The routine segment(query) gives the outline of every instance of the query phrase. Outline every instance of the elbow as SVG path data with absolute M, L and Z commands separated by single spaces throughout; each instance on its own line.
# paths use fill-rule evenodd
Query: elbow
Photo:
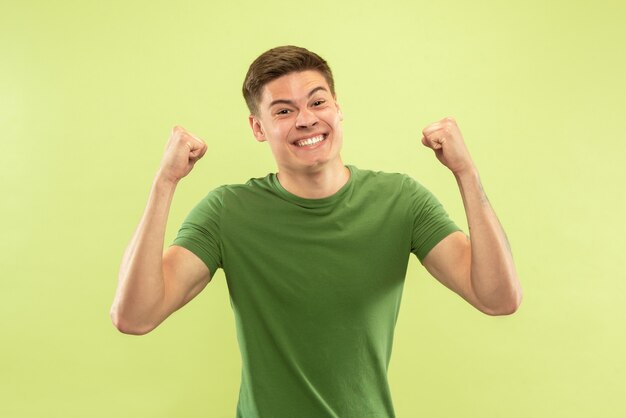
M 148 333 L 153 330 L 156 326 L 148 326 L 140 324 L 136 322 L 131 321 L 127 318 L 120 314 L 120 312 L 112 308 L 110 312 L 110 317 L 113 324 L 116 329 L 120 332 L 124 334 L 131 335 L 144 335 Z
M 519 308 L 521 304 L 522 300 L 522 295 L 521 291 L 517 291 L 516 293 L 506 300 L 502 302 L 499 306 L 492 308 L 486 308 L 480 310 L 487 315 L 494 316 L 505 316 L 514 314 Z
M 518 309 L 520 305 L 506 305 L 508 306 L 504 306 L 497 309 L 484 309 L 483 312 L 484 313 L 490 316 L 506 316 L 514 314 Z

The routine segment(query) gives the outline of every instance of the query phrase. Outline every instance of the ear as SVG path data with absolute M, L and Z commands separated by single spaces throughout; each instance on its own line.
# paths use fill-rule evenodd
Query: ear
M 260 142 L 265 142 L 266 140 L 264 132 L 261 124 L 259 119 L 255 116 L 251 114 L 250 116 L 249 114 L 249 123 L 254 135 L 255 139 Z

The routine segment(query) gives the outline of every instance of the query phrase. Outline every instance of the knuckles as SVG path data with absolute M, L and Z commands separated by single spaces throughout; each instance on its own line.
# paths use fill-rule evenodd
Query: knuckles
M 176 126 L 173 131 L 171 136 L 171 140 L 175 143 L 177 144 L 194 142 L 197 140 L 190 133 L 183 128 L 182 127 Z
M 452 117 L 446 117 L 425 127 L 422 131 L 423 136 L 428 139 L 441 137 L 441 134 L 446 137 L 450 137 L 454 135 L 458 130 L 458 126 L 456 120 Z
M 457 128 L 457 124 L 456 120 L 452 117 L 446 117 L 436 122 L 432 123 L 427 126 L 422 130 L 422 134 L 426 137 L 430 137 L 432 134 L 441 132 L 442 131 L 447 134 L 452 133 Z

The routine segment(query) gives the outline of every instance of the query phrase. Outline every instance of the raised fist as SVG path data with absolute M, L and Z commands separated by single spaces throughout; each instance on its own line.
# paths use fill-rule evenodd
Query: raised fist
M 422 145 L 432 149 L 440 162 L 451 170 L 456 175 L 474 169 L 474 165 L 459 128 L 456 122 L 453 118 L 448 117 L 432 124 L 423 129 Z
M 176 183 L 190 172 L 195 164 L 205 153 L 207 149 L 207 145 L 204 141 L 190 133 L 180 126 L 175 126 L 172 130 L 170 137 L 167 144 L 160 168 L 160 173 L 165 179 Z

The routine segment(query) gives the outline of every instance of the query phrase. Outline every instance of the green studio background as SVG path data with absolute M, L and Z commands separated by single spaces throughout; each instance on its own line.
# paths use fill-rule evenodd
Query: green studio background
M 216 2 L 114 1 L 3 1 L 0 8 L 0 217 L 2 236 L 0 243 L 0 417 L 234 417 L 241 367 L 224 275 L 220 271 L 202 294 L 152 333 L 138 338 L 117 333 L 108 317 L 121 256 L 141 215 L 171 127 L 179 123 L 207 141 L 209 152 L 177 190 L 165 241 L 170 242 L 188 211 L 210 188 L 263 175 L 276 169 L 268 147 L 252 139 L 240 87 L 249 63 L 270 46 L 300 44 L 322 54 L 332 66 L 345 119 L 344 161 L 365 168 L 406 172 L 433 190 L 460 225 L 467 225 L 454 179 L 419 142 L 422 127 L 447 115 L 456 117 L 480 170 L 483 183 L 511 241 L 526 298 L 514 316 L 494 318 L 482 315 L 427 275 L 417 260 L 411 259 L 390 369 L 390 379 L 398 417 L 625 417 L 626 369 L 624 235 L 624 146 L 626 4 L 616 1 L 575 2 L 421 1 Z

